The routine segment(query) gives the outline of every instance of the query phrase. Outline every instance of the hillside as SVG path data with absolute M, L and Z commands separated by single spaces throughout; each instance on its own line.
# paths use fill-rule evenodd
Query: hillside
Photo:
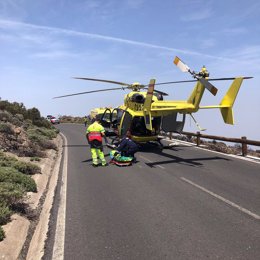
M 33 214 L 30 208 L 25 201 L 28 192 L 37 192 L 37 185 L 35 180 L 30 176 L 41 173 L 41 168 L 35 164 L 47 155 L 48 149 L 58 149 L 53 140 L 57 136 L 58 130 L 54 127 L 46 120 L 42 116 L 37 108 L 28 109 L 21 103 L 4 101 L 0 100 L 0 241 L 4 239 L 5 235 L 1 226 L 9 222 L 12 214 L 17 213 L 29 217 Z

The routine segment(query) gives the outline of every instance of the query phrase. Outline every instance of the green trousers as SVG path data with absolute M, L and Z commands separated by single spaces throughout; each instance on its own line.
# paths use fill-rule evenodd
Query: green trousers
M 91 148 L 91 152 L 93 164 L 96 165 L 98 164 L 98 157 L 101 161 L 102 165 L 106 165 L 106 162 L 103 151 L 100 149 L 95 148 Z

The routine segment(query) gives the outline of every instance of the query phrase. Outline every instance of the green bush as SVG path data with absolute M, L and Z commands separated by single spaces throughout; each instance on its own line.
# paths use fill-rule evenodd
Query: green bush
M 57 146 L 50 140 L 57 136 L 57 130 L 54 128 L 50 129 L 34 127 L 32 127 L 32 126 L 28 128 L 27 133 L 29 140 L 38 145 L 42 148 L 45 149 L 52 149 L 57 150 Z
M 39 133 L 40 132 L 34 129 L 29 129 L 27 132 L 27 133 L 29 140 L 35 143 L 39 143 L 43 141 L 48 140 L 47 138 Z
M 31 175 L 38 173 L 41 173 L 41 171 L 40 167 L 36 165 L 29 162 L 26 162 L 20 161 L 15 158 L 10 156 L 6 156 L 2 153 L 0 153 L 0 167 L 12 167 L 16 169 L 20 172 L 24 174 Z
M 10 124 L 6 123 L 0 123 L 0 131 L 1 133 L 10 134 L 14 134 L 14 132 Z
M 27 134 L 32 136 L 33 137 L 39 138 L 39 136 L 44 137 L 46 137 L 43 139 L 47 139 L 50 140 L 57 137 L 57 133 L 58 133 L 57 129 L 53 127 L 49 129 L 45 128 L 40 128 L 31 126 L 27 131 Z
M 5 202 L 0 202 L 0 225 L 4 225 L 4 224 L 8 223 L 8 222 L 10 219 L 12 212 L 9 208 Z M 1 234 L 0 236 L 1 238 Z
M 6 122 L 10 122 L 12 116 L 11 113 L 10 113 L 6 111 L 0 111 L 0 121 Z
M 5 111 L 6 111 L 14 116 L 18 114 L 21 115 L 20 118 L 22 117 L 25 119 L 29 119 L 35 125 L 39 127 L 42 127 L 51 128 L 51 124 L 43 117 L 41 117 L 40 111 L 36 108 L 34 107 L 30 109 L 26 109 L 26 108 L 23 103 L 14 102 L 12 103 L 6 100 L 0 100 L 0 110 Z M 0 116 L 0 121 L 1 119 L 1 114 Z
M 21 103 L 15 102 L 11 103 L 6 100 L 1 100 L 0 103 L 0 110 L 5 110 L 9 112 L 13 115 L 18 114 L 24 114 L 22 115 L 26 114 L 26 110 L 25 106 Z
M 9 167 L 1 167 L 0 170 L 0 182 L 14 183 L 18 184 L 28 192 L 30 191 L 33 192 L 37 192 L 37 188 L 36 184 L 34 180 L 28 176 L 21 173 L 17 170 L 13 168 Z
M 43 149 L 51 149 L 56 150 L 58 149 L 55 143 L 50 140 L 46 140 L 44 141 L 40 141 L 39 144 Z
M 17 117 L 13 117 L 11 121 L 12 124 L 16 126 L 21 127 L 23 126 L 23 121 L 20 121 Z
M 24 174 L 31 175 L 38 173 L 41 173 L 41 171 L 40 167 L 34 164 L 28 162 L 27 164 L 27 162 L 17 161 L 16 163 L 15 161 L 14 168 L 16 169 L 22 173 Z
M 4 231 L 0 225 L 0 241 L 1 241 L 5 238 L 5 234 Z
M 21 202 L 25 193 L 26 192 L 24 187 L 21 185 L 17 183 L 5 182 L 0 182 L 0 204 L 5 204 L 9 206 L 15 205 Z

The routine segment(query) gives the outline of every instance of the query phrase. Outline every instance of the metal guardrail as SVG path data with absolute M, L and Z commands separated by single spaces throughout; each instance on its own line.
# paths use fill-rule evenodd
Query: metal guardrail
M 201 142 L 201 138 L 216 140 L 218 140 L 228 142 L 237 143 L 241 144 L 242 150 L 242 156 L 246 156 L 248 152 L 248 148 L 247 145 L 249 145 L 260 146 L 260 141 L 251 140 L 247 139 L 248 138 L 244 136 L 240 138 L 230 138 L 219 136 L 210 135 L 202 134 L 199 132 L 195 133 L 189 132 L 182 132 L 182 134 L 187 136 L 189 137 L 193 136 L 196 137 L 196 142 L 197 146 L 200 146 Z M 171 132 L 169 136 L 171 140 L 172 138 L 172 134 Z

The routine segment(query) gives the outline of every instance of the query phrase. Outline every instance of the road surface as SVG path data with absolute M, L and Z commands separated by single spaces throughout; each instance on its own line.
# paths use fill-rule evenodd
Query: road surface
M 63 212 L 50 228 L 57 231 L 57 226 L 61 229 L 51 244 L 54 248 L 46 253 L 44 259 L 95 259 L 99 260 L 120 259 L 229 259 L 260 259 L 260 164 L 180 144 L 162 152 L 151 146 L 146 146 L 142 151 L 137 153 L 138 162 L 130 167 L 118 167 L 114 165 L 95 168 L 91 167 L 91 160 L 90 151 L 84 138 L 84 125 L 62 124 L 59 127 L 67 142 L 64 148 L 67 152 L 67 162 L 63 168 L 66 175 L 64 198 L 59 200 L 59 208 L 62 204 Z M 105 148 L 106 157 L 109 162 L 109 149 Z

